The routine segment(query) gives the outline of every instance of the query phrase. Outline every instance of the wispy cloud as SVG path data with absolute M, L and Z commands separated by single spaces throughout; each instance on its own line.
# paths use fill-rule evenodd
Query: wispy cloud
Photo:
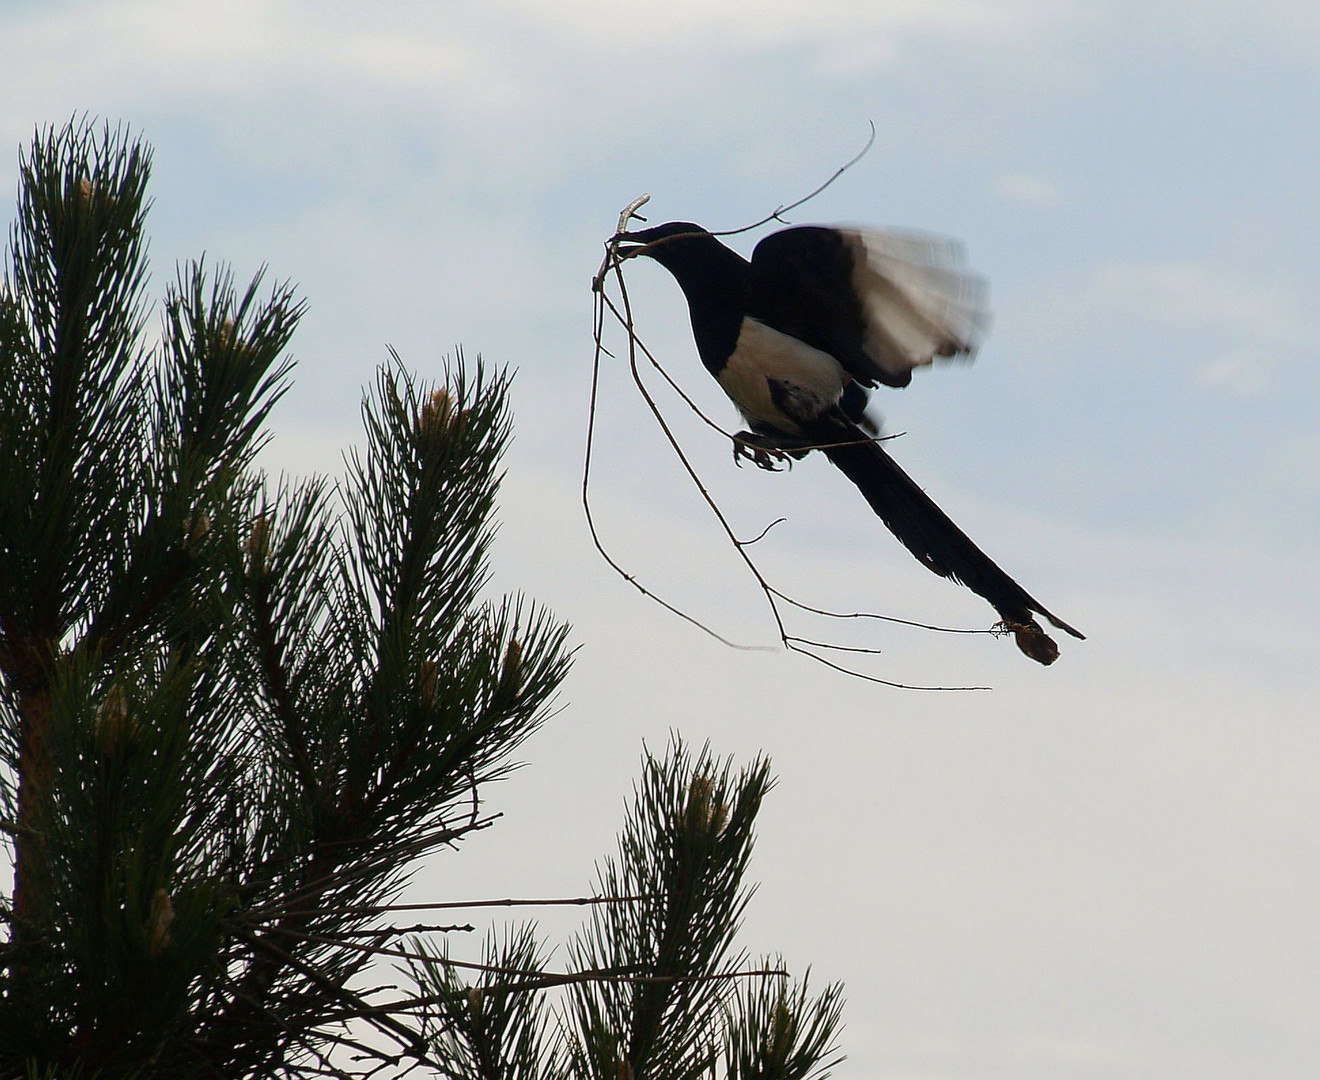
M 993 192 L 1008 201 L 1041 207 L 1050 207 L 1058 205 L 1063 201 L 1058 183 L 1051 177 L 1039 174 L 1014 172 L 1001 175 L 993 182 Z
M 632 49 L 660 46 L 701 46 L 714 48 L 775 46 L 783 44 L 826 43 L 839 48 L 859 38 L 916 33 L 955 38 L 1013 37 L 1073 11 L 1073 5 L 1059 0 L 894 0 L 880 5 L 866 0 L 741 0 L 714 5 L 701 0 L 677 0 L 660 6 L 611 0 L 569 0 L 550 6 L 535 0 L 514 0 L 504 6 L 574 39 Z
M 1102 265 L 1092 275 L 1087 306 L 1166 329 L 1214 339 L 1219 345 L 1197 370 L 1196 378 L 1203 386 L 1231 388 L 1240 393 L 1254 393 L 1268 386 L 1278 355 L 1316 349 L 1316 324 L 1305 315 L 1299 298 L 1289 286 L 1241 277 L 1211 263 L 1185 262 Z

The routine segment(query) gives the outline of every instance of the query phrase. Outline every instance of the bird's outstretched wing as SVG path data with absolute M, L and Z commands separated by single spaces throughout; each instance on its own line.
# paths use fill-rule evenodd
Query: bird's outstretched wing
M 832 355 L 863 385 L 907 386 L 913 369 L 939 357 L 973 356 L 988 322 L 986 281 L 967 268 L 961 245 L 951 239 L 920 233 L 800 225 L 764 237 L 753 251 L 747 314 Z

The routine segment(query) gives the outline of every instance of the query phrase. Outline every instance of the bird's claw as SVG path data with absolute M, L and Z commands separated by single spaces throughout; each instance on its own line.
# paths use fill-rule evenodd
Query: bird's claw
M 736 443 L 733 453 L 735 464 L 741 467 L 744 458 L 749 460 L 757 467 L 763 470 L 774 472 L 781 471 L 785 468 L 791 468 L 792 462 L 786 454 L 778 451 L 772 451 L 757 447 L 747 447 Z
M 1005 619 L 994 625 L 991 631 L 997 635 L 1012 634 L 1018 647 L 1025 655 L 1039 663 L 1048 666 L 1058 658 L 1059 652 L 1057 645 L 1042 629 L 1034 619 L 1024 623 Z
M 776 472 L 786 468 L 791 468 L 794 455 L 790 452 L 776 446 L 764 437 L 751 432 L 743 431 L 733 437 L 733 456 L 735 464 L 741 467 L 743 459 L 748 459 L 757 467 L 766 471 Z

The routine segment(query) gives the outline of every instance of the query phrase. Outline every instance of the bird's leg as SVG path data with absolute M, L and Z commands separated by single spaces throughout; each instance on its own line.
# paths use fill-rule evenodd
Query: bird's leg
M 740 431 L 733 436 L 733 455 L 735 464 L 741 466 L 743 458 L 751 460 L 757 467 L 767 471 L 778 471 L 785 466 L 791 468 L 792 460 L 799 460 L 807 454 L 811 445 L 808 440 L 798 439 L 787 436 L 758 434 L 751 431 Z

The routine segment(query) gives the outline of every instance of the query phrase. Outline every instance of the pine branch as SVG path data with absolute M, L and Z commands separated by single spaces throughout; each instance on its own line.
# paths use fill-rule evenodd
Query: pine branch
M 809 973 L 797 987 L 786 986 L 783 982 L 750 984 L 732 1001 L 727 1018 L 727 1032 L 724 1055 L 726 1080 L 824 1080 L 844 1057 L 838 1052 L 837 1035 L 842 1020 L 842 985 L 833 983 L 815 999 L 809 994 Z
M 581 969 L 634 966 L 657 981 L 643 984 L 595 984 L 574 989 L 571 1006 L 577 1033 L 569 1039 L 576 1073 L 613 1080 L 625 1065 L 638 1080 L 690 1080 L 710 1070 L 717 1059 L 721 1008 L 727 992 L 727 975 L 742 966 L 743 956 L 730 949 L 749 892 L 741 883 L 751 851 L 752 824 L 761 799 L 771 786 L 768 762 L 758 761 L 735 776 L 730 762 L 717 763 L 706 748 L 694 757 L 676 737 L 664 761 L 649 758 L 621 839 L 618 860 L 607 860 L 600 872 L 599 891 L 651 896 L 649 904 L 601 909 L 569 948 L 574 964 Z
M 161 349 L 143 345 L 147 149 L 124 133 L 79 123 L 39 133 L 21 164 L 20 210 L 0 295 L 0 820 L 19 867 L 13 903 L 0 902 L 11 937 L 0 953 L 0 1074 L 33 1060 L 61 1069 L 243 1070 L 337 1068 L 316 1049 L 336 1042 L 320 1025 L 340 1010 L 366 1007 L 345 987 L 371 954 L 362 945 L 406 931 L 377 925 L 416 858 L 490 826 L 476 791 L 512 770 L 511 752 L 542 723 L 567 668 L 566 629 L 523 600 L 482 601 L 501 455 L 508 439 L 507 376 L 455 361 L 445 389 L 416 385 L 395 356 L 364 410 L 369 444 L 341 493 L 318 481 L 269 495 L 253 463 L 270 409 L 288 387 L 287 345 L 304 307 L 287 284 L 236 286 L 227 270 L 187 264 L 166 296 Z M 412 1048 L 410 1029 L 380 1021 Z
M 49 884 L 42 836 L 52 776 L 49 747 L 50 691 L 45 682 L 63 637 L 103 581 L 112 552 L 96 544 L 97 534 L 120 528 L 137 504 L 125 495 L 123 479 L 140 439 L 140 349 L 144 192 L 150 156 L 107 127 L 99 137 L 87 124 L 38 133 L 20 165 L 20 208 L 10 241 L 12 263 L 3 285 L 4 415 L 7 445 L 0 474 L 0 520 L 7 541 L 0 552 L 0 623 L 4 630 L 4 678 L 20 719 L 16 759 L 18 824 L 36 834 L 15 842 L 14 941 L 39 939 L 49 921 Z
M 743 884 L 757 808 L 772 782 L 764 760 L 742 770 L 675 740 L 665 761 L 648 760 L 615 857 L 602 864 L 595 896 L 397 904 L 415 861 L 493 826 L 485 787 L 518 767 L 511 755 L 551 715 L 571 658 L 565 627 L 523 597 L 486 598 L 501 457 L 510 437 L 507 372 L 456 358 L 437 387 L 414 381 L 394 354 L 363 403 L 366 448 L 349 456 L 346 481 L 269 485 L 254 465 L 270 410 L 288 387 L 287 345 L 304 308 L 287 284 L 236 286 L 227 269 L 186 264 L 167 293 L 160 349 L 143 345 L 147 149 L 125 133 L 80 122 L 38 134 L 21 164 L 20 210 L 0 295 L 0 830 L 17 855 L 14 896 L 0 899 L 0 1076 L 371 1076 L 424 1064 L 455 1080 L 697 1080 L 724 1067 L 725 1080 L 822 1080 L 839 1020 L 837 987 L 812 1000 L 776 967 L 750 968 L 732 942 L 751 889 Z M 459 961 L 416 935 L 473 928 L 398 921 L 403 910 L 543 904 L 588 905 L 591 919 L 556 971 L 529 927 L 487 937 L 482 962 Z M 408 962 L 418 992 L 401 996 L 354 988 L 370 962 Z

